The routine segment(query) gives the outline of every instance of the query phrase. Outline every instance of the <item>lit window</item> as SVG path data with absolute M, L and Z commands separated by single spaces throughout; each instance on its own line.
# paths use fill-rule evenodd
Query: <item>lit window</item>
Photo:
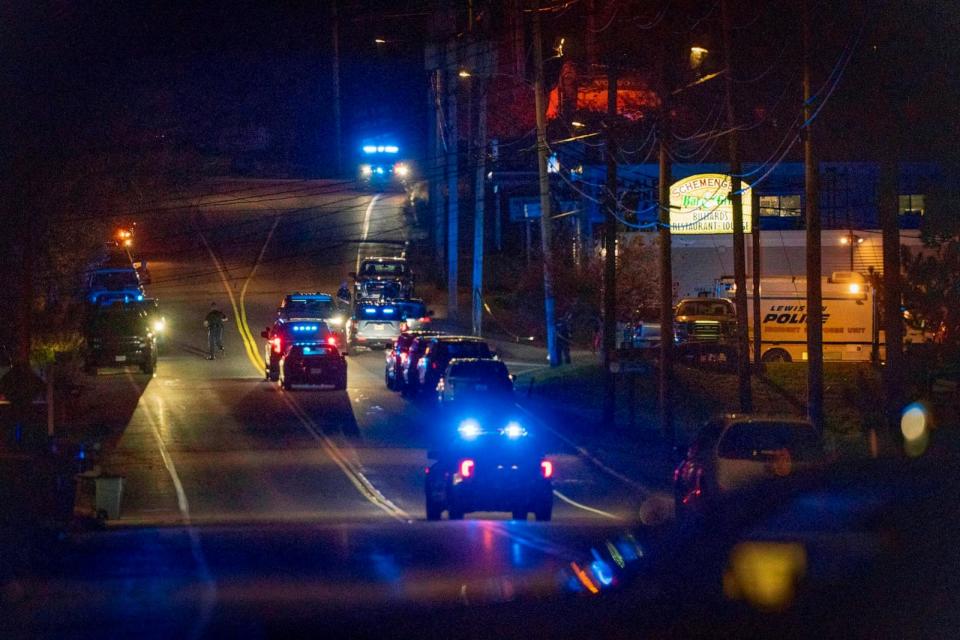
M 759 196 L 760 212 L 760 216 L 777 217 L 798 217 L 802 214 L 801 203 L 801 199 L 799 195 L 787 195 L 783 196 Z
M 902 215 L 923 215 L 925 210 L 925 199 L 923 194 L 912 194 L 910 195 L 900 195 L 898 198 L 898 212 Z

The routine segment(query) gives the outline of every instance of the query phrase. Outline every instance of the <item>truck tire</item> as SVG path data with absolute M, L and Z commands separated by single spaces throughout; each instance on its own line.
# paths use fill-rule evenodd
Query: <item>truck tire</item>
M 767 351 L 762 355 L 761 360 L 763 363 L 792 362 L 792 359 L 790 355 L 785 349 L 775 348 Z

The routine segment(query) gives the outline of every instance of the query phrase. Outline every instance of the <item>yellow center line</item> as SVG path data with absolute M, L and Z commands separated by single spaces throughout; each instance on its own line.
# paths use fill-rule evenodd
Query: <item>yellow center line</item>
M 330 438 L 324 434 L 291 395 L 281 391 L 283 400 L 305 428 L 346 476 L 363 497 L 395 519 L 405 522 L 411 522 L 409 514 L 388 499 L 347 459 Z M 227 280 L 223 266 L 213 251 L 202 232 L 199 234 L 211 257 L 230 300 L 238 325 L 238 331 L 245 346 L 248 357 L 258 373 L 262 374 L 265 366 L 258 353 L 248 325 L 244 305 L 244 298 L 248 284 L 256 271 L 279 221 L 277 216 L 254 265 L 241 290 L 239 304 L 235 298 Z M 369 215 L 369 211 L 376 199 L 375 196 L 367 210 Z

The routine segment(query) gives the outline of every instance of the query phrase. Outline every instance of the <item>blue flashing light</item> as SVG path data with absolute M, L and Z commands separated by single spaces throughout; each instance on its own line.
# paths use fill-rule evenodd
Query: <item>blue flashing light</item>
M 384 315 L 392 315 L 395 313 L 395 309 L 391 307 L 386 307 L 382 309 Z
M 611 567 L 604 561 L 599 558 L 590 564 L 591 571 L 599 583 L 604 587 L 609 586 L 612 584 L 614 577 Z
M 291 302 L 298 302 L 321 301 L 332 301 L 332 297 L 327 294 L 304 294 L 306 295 L 293 296 L 289 298 Z
M 399 150 L 398 146 L 394 145 L 387 145 L 382 148 L 382 151 L 386 153 L 395 154 L 399 152 Z
M 364 153 L 370 154 L 378 152 L 377 151 L 377 147 L 374 145 L 364 145 L 362 149 Z
M 503 435 L 511 439 L 518 439 L 526 435 L 526 431 L 517 421 L 510 421 L 502 431 Z
M 136 298 L 138 302 L 139 301 L 143 301 L 144 297 L 142 294 L 138 294 Z
M 474 439 L 480 435 L 481 431 L 480 423 L 473 419 L 466 419 L 461 422 L 458 428 L 458 431 L 461 437 L 468 440 Z
M 295 332 L 313 332 L 319 330 L 319 325 L 304 325 L 293 325 L 291 329 Z
M 364 310 L 364 314 L 367 315 L 373 315 L 377 312 L 375 307 L 365 307 Z
M 375 168 L 375 173 L 379 174 L 377 175 L 381 175 L 385 172 L 384 171 L 383 167 L 379 166 Z

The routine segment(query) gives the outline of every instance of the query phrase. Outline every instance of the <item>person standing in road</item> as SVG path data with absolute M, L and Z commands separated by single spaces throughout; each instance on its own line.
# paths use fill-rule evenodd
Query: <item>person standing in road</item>
M 227 320 L 226 315 L 217 308 L 216 302 L 211 302 L 211 309 L 206 316 L 204 323 L 208 331 L 208 341 L 209 351 L 208 360 L 213 360 L 215 356 L 215 351 L 218 350 L 222 353 L 224 351 L 222 341 L 224 324 Z

